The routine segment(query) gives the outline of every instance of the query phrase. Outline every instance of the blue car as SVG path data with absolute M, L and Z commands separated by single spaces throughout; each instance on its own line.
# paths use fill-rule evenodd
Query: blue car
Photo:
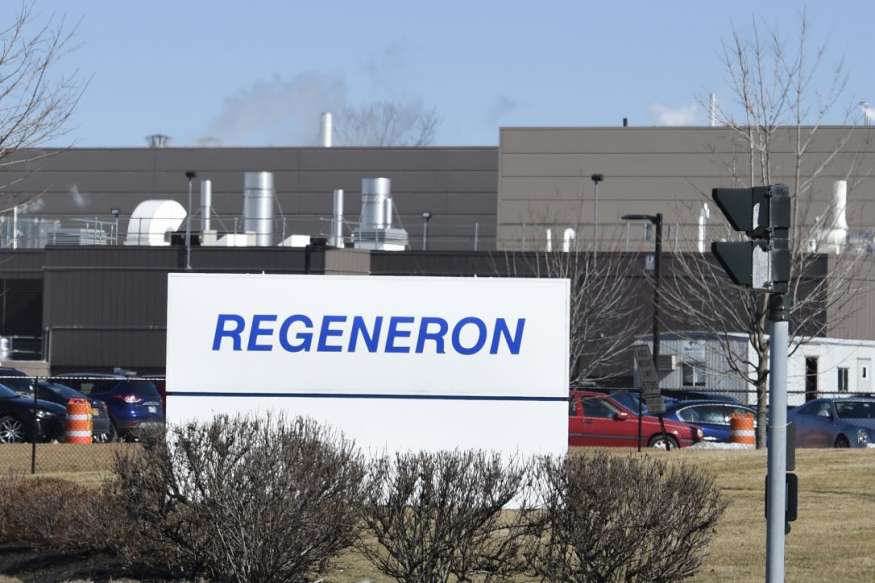
M 161 398 L 155 383 L 150 381 L 131 379 L 123 375 L 109 374 L 83 373 L 76 376 L 63 377 L 63 383 L 76 389 L 89 396 L 104 401 L 107 405 L 110 418 L 118 436 L 123 439 L 136 439 L 139 431 L 150 426 L 164 425 L 165 415 L 161 403 Z
M 813 400 L 791 411 L 787 418 L 796 426 L 796 447 L 811 448 L 829 448 L 866 447 L 875 442 L 875 399 L 852 397 L 843 398 L 824 398 Z
M 667 406 L 665 418 L 685 422 L 701 428 L 704 433 L 703 441 L 725 443 L 730 441 L 731 432 L 730 427 L 730 419 L 733 414 L 740 414 L 753 415 L 756 419 L 756 410 L 750 407 L 731 402 L 720 402 L 713 400 L 699 400 L 695 401 L 679 401 Z

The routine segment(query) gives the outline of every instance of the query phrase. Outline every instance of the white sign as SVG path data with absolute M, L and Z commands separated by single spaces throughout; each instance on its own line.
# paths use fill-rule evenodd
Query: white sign
M 567 448 L 568 346 L 569 281 L 546 279 L 200 274 L 169 274 L 168 291 L 167 356 L 168 421 L 177 422 L 223 413 L 270 410 L 310 416 L 333 425 L 364 447 L 375 450 L 479 448 L 530 453 L 561 453 Z

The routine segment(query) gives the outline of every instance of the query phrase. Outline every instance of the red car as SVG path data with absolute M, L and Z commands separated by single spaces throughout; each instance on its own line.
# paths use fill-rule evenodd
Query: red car
M 586 391 L 571 391 L 569 410 L 569 446 L 590 446 L 637 447 L 638 415 L 605 394 Z M 673 448 L 687 447 L 703 439 L 703 433 L 700 428 L 685 423 L 664 419 L 664 433 L 657 417 L 646 415 L 642 419 L 642 446 L 665 448 L 667 443 Z

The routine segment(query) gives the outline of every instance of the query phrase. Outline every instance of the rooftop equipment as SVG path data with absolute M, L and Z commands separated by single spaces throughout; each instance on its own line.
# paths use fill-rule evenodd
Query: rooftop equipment
M 354 247 L 361 249 L 402 251 L 408 247 L 408 234 L 404 228 L 392 228 L 393 203 L 391 195 L 391 180 L 387 178 L 363 178 L 361 183 L 362 199 L 360 219 L 358 228 L 353 232 Z
M 165 148 L 168 144 L 170 140 L 170 136 L 158 133 L 146 136 L 146 141 L 150 148 L 157 148 L 155 149 Z
M 330 238 L 327 245 L 334 247 L 339 248 L 344 248 L 343 229 L 343 221 L 344 191 L 341 189 L 335 189 L 333 193 L 333 209 Z
M 255 246 L 272 246 L 274 242 L 273 231 L 274 181 L 272 172 L 246 172 L 244 176 L 244 230 L 248 233 L 255 233 Z
M 211 179 L 202 179 L 200 184 L 201 204 L 201 230 L 202 232 L 211 230 Z
M 333 118 L 331 112 L 323 112 L 321 116 L 321 141 L 322 147 L 329 148 L 333 147 Z
M 177 231 L 187 216 L 185 209 L 181 204 L 173 200 L 150 199 L 142 202 L 135 208 L 129 220 L 125 245 L 140 246 L 166 246 L 170 244 L 167 233 Z
M 833 192 L 831 204 L 824 218 L 818 239 L 817 249 L 818 253 L 831 253 L 836 254 L 841 253 L 847 244 L 848 238 L 848 228 L 846 216 L 847 198 L 847 180 L 838 180 L 833 182 Z

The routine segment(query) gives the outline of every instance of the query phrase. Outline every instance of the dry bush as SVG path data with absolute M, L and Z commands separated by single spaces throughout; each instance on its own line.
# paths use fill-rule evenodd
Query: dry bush
M 726 507 L 711 477 L 699 470 L 683 465 L 672 465 L 650 458 L 621 457 L 597 453 L 556 458 L 542 458 L 537 466 L 539 479 L 534 491 L 539 507 L 526 554 L 530 568 L 542 581 L 579 583 L 650 582 L 666 583 L 684 580 L 696 572 L 704 560 L 717 523 Z
M 146 436 L 142 453 L 121 456 L 117 463 L 114 493 L 126 511 L 132 530 L 119 550 L 128 560 L 170 570 L 177 575 L 202 576 L 221 581 L 258 582 L 303 581 L 325 566 L 329 559 L 353 543 L 357 535 L 357 518 L 364 478 L 364 467 L 353 445 L 310 420 L 220 416 L 207 423 L 194 423 L 170 429 L 166 440 L 157 435 Z
M 371 563 L 387 576 L 401 582 L 434 583 L 451 580 L 469 581 L 475 578 L 488 581 L 508 578 L 518 568 L 517 556 L 522 533 L 520 517 L 526 512 L 503 513 L 503 508 L 513 501 L 519 502 L 525 487 L 526 473 L 517 463 L 478 451 L 430 453 L 406 453 L 375 460 L 370 467 L 368 487 L 363 513 L 363 521 L 367 533 L 358 546 Z
M 44 478 L 31 479 L 10 475 L 0 479 L 0 542 L 25 543 L 35 548 L 63 552 L 87 553 L 107 551 L 112 543 L 107 531 L 115 520 L 113 502 L 107 499 L 104 492 L 63 480 Z

